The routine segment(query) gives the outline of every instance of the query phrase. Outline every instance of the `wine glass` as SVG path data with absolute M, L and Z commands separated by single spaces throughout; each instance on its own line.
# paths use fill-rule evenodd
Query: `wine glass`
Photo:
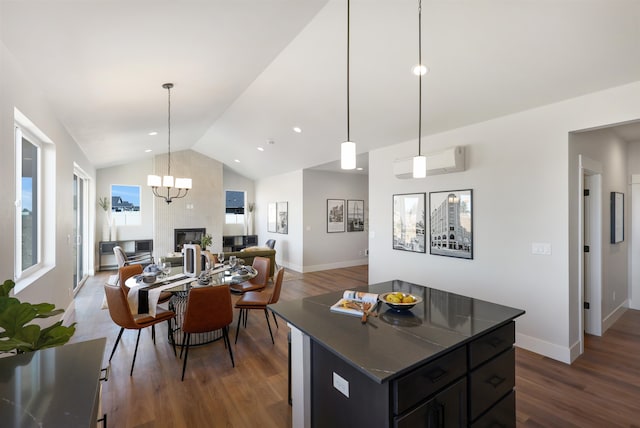
M 164 275 L 165 278 L 169 276 L 169 274 L 171 271 L 171 263 L 169 262 L 163 262 L 161 265 L 161 270 Z
M 233 269 L 236 267 L 237 261 L 237 257 L 233 255 L 229 257 L 229 264 L 232 270 Z
M 224 257 L 224 252 L 219 252 L 217 255 L 218 263 L 223 264 L 224 264 L 224 260 L 225 256 Z

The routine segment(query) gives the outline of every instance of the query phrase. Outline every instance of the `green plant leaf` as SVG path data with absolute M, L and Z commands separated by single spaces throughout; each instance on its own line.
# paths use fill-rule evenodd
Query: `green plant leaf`
M 75 327 L 76 323 L 74 323 L 70 326 L 63 326 L 61 320 L 51 326 L 42 330 L 40 333 L 36 346 L 37 349 L 43 349 L 62 345 L 69 341 L 75 332 L 76 328 Z
M 8 279 L 4 281 L 4 282 L 0 288 L 0 296 L 4 297 L 8 297 L 10 292 L 14 287 L 15 285 L 14 281 Z
M 0 327 L 3 327 L 9 336 L 10 338 L 18 332 L 28 323 L 36 317 L 37 311 L 28 303 L 18 303 L 20 304 L 9 305 L 0 315 Z

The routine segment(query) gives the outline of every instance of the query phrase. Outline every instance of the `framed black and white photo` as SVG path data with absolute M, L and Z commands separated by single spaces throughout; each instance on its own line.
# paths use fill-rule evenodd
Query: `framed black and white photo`
M 364 200 L 347 200 L 347 232 L 357 232 L 364 231 Z
M 288 234 L 288 202 L 277 202 L 277 224 L 276 229 L 277 233 Z
M 473 259 L 472 208 L 472 189 L 462 190 L 434 192 L 429 193 L 429 204 L 430 254 L 469 259 Z
M 614 244 L 619 243 L 624 241 L 624 194 L 617 192 L 611 192 L 611 243 Z
M 425 204 L 425 193 L 415 193 L 411 194 L 401 194 L 393 195 L 393 249 L 424 253 L 425 251 L 425 233 L 426 229 Z
M 341 199 L 327 199 L 327 233 L 344 232 L 345 230 L 345 200 Z
M 268 232 L 277 232 L 277 210 L 276 203 L 268 203 Z

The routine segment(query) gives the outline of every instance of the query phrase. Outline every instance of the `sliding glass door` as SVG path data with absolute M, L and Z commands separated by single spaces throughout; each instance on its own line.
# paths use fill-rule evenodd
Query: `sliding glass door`
M 73 288 L 75 292 L 80 284 L 87 278 L 88 257 L 88 244 L 87 240 L 88 236 L 88 214 L 87 195 L 88 181 L 79 169 L 74 170 L 73 185 L 73 212 L 74 216 L 73 237 Z

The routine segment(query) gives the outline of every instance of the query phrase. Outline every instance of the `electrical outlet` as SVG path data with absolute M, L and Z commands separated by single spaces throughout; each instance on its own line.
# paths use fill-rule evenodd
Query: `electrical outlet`
M 364 250 L 364 255 L 367 256 L 369 255 L 369 250 L 367 249 Z
M 334 388 L 335 388 L 348 398 L 349 398 L 349 382 L 336 373 L 334 371 L 333 374 L 333 384 Z

